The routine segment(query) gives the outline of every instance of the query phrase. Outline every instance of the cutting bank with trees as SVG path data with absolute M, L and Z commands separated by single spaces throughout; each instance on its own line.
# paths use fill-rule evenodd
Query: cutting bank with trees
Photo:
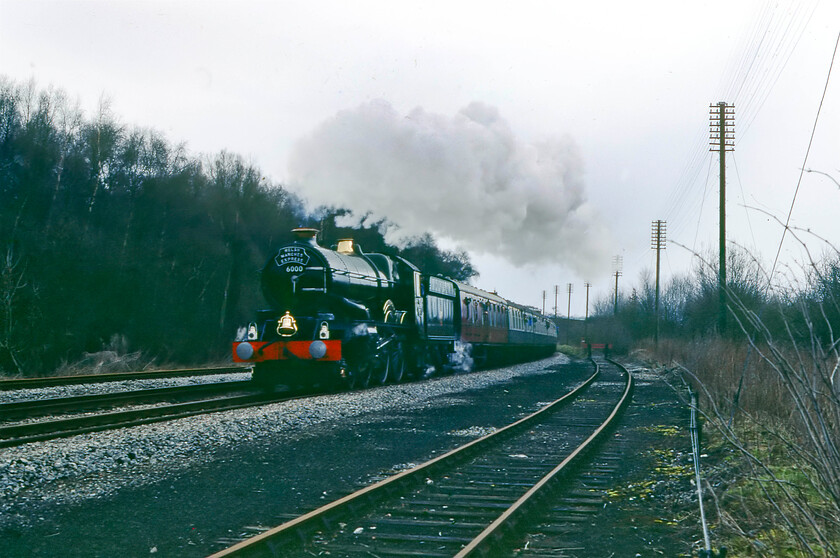
M 129 358 L 139 367 L 153 361 L 173 365 L 196 364 L 226 358 L 231 337 L 262 303 L 257 273 L 275 247 L 289 239 L 291 228 L 304 225 L 322 229 L 322 243 L 329 245 L 341 237 L 353 236 L 364 249 L 397 253 L 429 271 L 465 280 L 476 275 L 465 253 L 440 250 L 430 236 L 415 238 L 403 247 L 388 246 L 376 225 L 354 230 L 336 225 L 342 209 L 323 209 L 309 215 L 301 200 L 264 176 L 257 166 L 228 151 L 208 156 L 191 155 L 183 145 L 171 143 L 156 131 L 123 125 L 103 101 L 94 115 L 87 116 L 61 91 L 0 79 L 0 373 L 7 375 L 44 375 L 67 363 L 112 357 Z

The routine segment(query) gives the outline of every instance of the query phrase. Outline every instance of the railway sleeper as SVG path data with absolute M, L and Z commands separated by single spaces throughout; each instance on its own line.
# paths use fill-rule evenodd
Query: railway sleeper
M 401 557 L 408 558 L 412 557 L 431 558 L 452 558 L 452 553 L 449 553 L 444 550 L 436 549 L 413 550 L 396 548 L 388 550 L 377 548 L 375 555 L 382 558 L 390 557 L 397 558 Z M 330 545 L 331 552 L 340 556 L 362 556 L 369 558 L 373 555 L 369 549 L 351 545 L 336 545 Z
M 479 523 L 459 522 L 454 518 L 434 520 L 428 519 L 409 518 L 404 519 L 393 517 L 378 517 L 375 522 L 377 526 L 382 527 L 392 526 L 402 528 L 428 527 L 437 528 L 476 529 L 482 529 L 487 525 L 484 523 Z
M 405 508 L 390 510 L 386 515 L 391 518 L 398 517 L 409 517 L 416 518 L 421 517 L 425 519 L 433 518 L 456 519 L 470 519 L 487 523 L 487 521 L 497 517 L 496 510 L 488 511 L 483 511 L 473 508 L 468 508 L 467 510 L 455 509 L 430 509 L 426 508 L 412 509 Z
M 515 500 L 524 493 L 524 489 L 514 493 L 504 494 L 492 493 L 480 494 L 469 491 L 460 494 L 454 493 L 440 494 L 442 505 L 457 504 L 469 504 L 473 502 L 511 502 Z
M 403 505 L 404 510 L 408 506 L 425 506 L 429 508 L 429 511 L 434 511 L 438 508 L 447 509 L 505 509 L 509 506 L 510 501 L 509 499 L 502 503 L 486 502 L 472 499 L 468 501 L 464 499 L 456 502 L 449 500 L 436 500 L 430 499 L 428 500 L 412 500 Z M 423 514 L 423 507 L 417 513 Z
M 479 518 L 469 517 L 458 519 L 450 517 L 439 518 L 441 525 L 433 525 L 425 523 L 417 523 L 411 524 L 412 521 L 428 521 L 428 518 L 423 517 L 415 518 L 406 518 L 408 523 L 401 525 L 395 525 L 383 526 L 381 533 L 409 534 L 422 535 L 426 537 L 430 537 L 447 534 L 460 537 L 474 537 L 476 533 L 481 531 L 484 527 L 475 527 L 486 519 L 483 517 Z
M 439 491 L 445 494 L 456 495 L 472 493 L 477 493 L 512 494 L 517 495 L 522 493 L 533 485 L 529 485 L 526 483 L 511 483 L 503 481 L 491 481 L 475 481 L 465 485 L 460 485 L 438 486 Z

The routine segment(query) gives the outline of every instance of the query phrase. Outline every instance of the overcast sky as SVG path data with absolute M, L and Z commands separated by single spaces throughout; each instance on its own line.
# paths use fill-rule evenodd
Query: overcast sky
M 0 1 L 0 75 L 63 89 L 91 114 L 104 95 L 123 125 L 154 128 L 195 153 L 236 152 L 315 204 L 334 202 L 390 219 L 402 227 L 393 237 L 430 230 L 445 246 L 468 249 L 481 275 L 476 284 L 515 301 L 541 307 L 543 290 L 548 291 L 547 311 L 552 312 L 555 285 L 560 285 L 560 314 L 566 314 L 566 283 L 573 283 L 572 315 L 584 315 L 584 280 L 593 284 L 590 300 L 611 296 L 613 256 L 623 256 L 622 287 L 638 286 L 640 271 L 655 267 L 649 231 L 652 219 L 667 219 L 669 243 L 661 266 L 665 277 L 689 271 L 691 251 L 717 250 L 717 154 L 708 153 L 709 104 L 724 101 L 736 104 L 736 149 L 727 158 L 728 239 L 755 250 L 769 267 L 775 256 L 782 230 L 772 217 L 785 221 L 797 185 L 840 28 L 840 1 L 688 2 L 604 1 L 243 2 Z M 804 174 L 791 221 L 840 244 L 840 189 L 824 175 Z M 840 71 L 835 66 L 806 166 L 840 178 Z M 803 255 L 789 239 L 782 250 L 782 262 L 795 266 Z

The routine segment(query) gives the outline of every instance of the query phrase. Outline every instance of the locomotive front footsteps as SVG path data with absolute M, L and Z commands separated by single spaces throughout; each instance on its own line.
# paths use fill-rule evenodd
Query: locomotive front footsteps
M 279 384 L 308 386 L 325 385 L 349 388 L 360 388 L 461 369 L 543 358 L 556 351 L 557 327 L 541 314 L 514 304 L 498 296 L 444 277 L 423 275 L 417 267 L 401 257 L 365 253 L 350 240 L 341 240 L 333 251 L 316 244 L 317 229 L 301 228 L 293 230 L 297 240 L 280 248 L 261 271 L 262 291 L 271 309 L 261 311 L 233 344 L 233 361 L 253 364 L 253 381 L 269 388 Z

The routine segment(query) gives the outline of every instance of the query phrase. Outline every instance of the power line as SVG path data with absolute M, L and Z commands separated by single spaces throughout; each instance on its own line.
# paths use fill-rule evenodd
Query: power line
M 698 212 L 698 216 L 697 227 L 695 233 L 695 237 L 692 246 L 692 250 L 696 252 L 697 239 L 699 235 L 699 231 L 702 217 L 702 211 L 706 197 L 712 164 L 712 159 L 713 158 L 709 157 L 709 165 L 707 171 L 707 176 L 704 185 L 701 207 L 700 212 Z
M 739 142 L 760 112 L 786 67 L 801 39 L 816 9 L 815 3 L 808 13 L 802 4 L 796 4 L 796 10 L 787 23 L 786 27 L 779 40 L 774 43 L 771 47 L 775 46 L 775 52 L 772 56 L 776 63 L 764 71 L 758 81 L 752 89 L 747 99 L 734 99 L 743 107 L 741 111 L 741 131 L 739 135 Z
M 736 176 L 738 181 L 742 199 L 745 215 L 748 225 L 753 243 L 753 246 L 757 246 L 753 229 L 751 223 L 749 212 L 747 209 L 746 201 L 742 183 L 740 177 L 738 166 L 733 151 L 733 162 L 736 172 Z
M 736 45 L 730 52 L 729 63 L 719 82 L 719 96 L 739 105 L 740 124 L 739 142 L 743 137 L 743 133 L 756 119 L 788 64 L 816 10 L 817 2 L 790 1 L 785 3 L 767 1 L 762 4 Z M 694 247 L 697 243 L 708 186 L 708 174 L 701 190 L 699 186 L 703 163 L 712 159 L 703 145 L 704 131 L 701 127 L 691 144 L 682 167 L 673 186 L 664 200 L 662 212 L 666 218 L 677 223 L 673 235 L 677 237 L 692 219 L 682 219 L 683 215 L 695 215 L 695 209 L 700 208 L 695 232 Z
M 801 184 L 802 179 L 813 142 L 815 132 L 827 91 L 838 47 L 840 43 L 840 33 L 838 33 L 838 37 L 835 45 L 826 79 L 823 93 L 820 101 L 802 166 L 788 214 L 786 219 L 781 238 L 769 277 L 768 284 L 772 279 L 789 225 L 795 203 Z

